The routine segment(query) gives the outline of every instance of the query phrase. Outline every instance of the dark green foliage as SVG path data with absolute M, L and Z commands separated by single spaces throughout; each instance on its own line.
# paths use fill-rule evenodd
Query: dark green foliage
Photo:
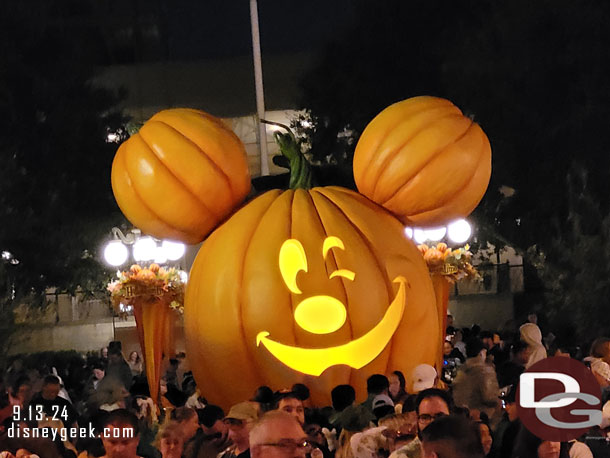
M 2 165 L 0 169 L 0 249 L 9 251 L 19 263 L 5 265 L 17 298 L 33 294 L 40 296 L 49 285 L 73 292 L 79 286 L 88 291 L 99 289 L 105 273 L 98 260 L 98 251 L 105 235 L 114 224 L 120 223 L 122 219 L 113 198 L 110 185 L 110 167 L 117 145 L 106 141 L 108 132 L 119 132 L 125 120 L 115 108 L 120 96 L 94 86 L 91 82 L 97 72 L 92 55 L 96 48 L 96 37 L 90 35 L 82 19 L 87 2 L 49 1 L 22 2 L 17 0 L 4 2 L 0 25 L 0 154 Z

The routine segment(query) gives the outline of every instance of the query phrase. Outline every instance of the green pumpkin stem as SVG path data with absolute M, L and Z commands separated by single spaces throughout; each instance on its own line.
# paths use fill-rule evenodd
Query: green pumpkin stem
M 278 131 L 273 134 L 274 138 L 280 149 L 281 154 L 289 160 L 290 175 L 289 189 L 310 189 L 312 186 L 312 169 L 310 164 L 302 152 L 294 134 L 290 128 L 283 124 L 265 120 L 261 120 L 263 123 L 277 126 L 286 130 L 286 134 Z
M 136 121 L 129 121 L 126 126 L 126 129 L 130 137 L 133 136 L 138 133 L 140 129 L 144 124 L 144 122 Z

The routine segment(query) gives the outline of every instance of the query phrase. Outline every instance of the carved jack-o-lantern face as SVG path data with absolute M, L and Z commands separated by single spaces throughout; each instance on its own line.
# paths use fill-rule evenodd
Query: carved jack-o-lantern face
M 257 336 L 257 345 L 263 344 L 271 354 L 288 367 L 306 374 L 318 376 L 325 370 L 333 365 L 344 364 L 356 369 L 361 368 L 372 361 L 388 344 L 401 321 L 405 306 L 405 278 L 399 275 L 394 281 L 400 284 L 398 292 L 380 322 L 364 335 L 345 344 L 322 348 L 304 348 L 282 344 L 271 339 L 268 331 L 260 331 Z M 294 320 L 302 329 L 315 334 L 330 334 L 340 329 L 346 321 L 348 311 L 342 301 L 332 296 L 321 294 L 317 294 L 305 298 L 298 303 L 294 311 Z M 302 271 L 307 273 L 308 269 L 307 256 L 301 243 L 295 239 L 288 239 L 282 245 L 279 256 L 279 267 L 285 284 L 292 293 L 298 295 L 303 295 L 297 284 L 297 274 Z M 331 249 L 346 249 L 341 239 L 332 235 L 323 241 L 322 255 L 325 260 Z M 340 277 L 354 282 L 356 274 L 349 269 L 335 269 L 328 275 L 329 279 Z
M 326 187 L 307 190 L 269 191 L 242 207 L 204 242 L 193 265 L 186 293 L 184 319 L 187 351 L 198 386 L 207 397 L 226 407 L 251 397 L 256 387 L 265 384 L 277 390 L 301 381 L 309 387 L 313 402 L 323 406 L 330 402 L 330 391 L 339 384 L 352 384 L 360 397 L 365 395 L 366 379 L 373 374 L 401 370 L 408 377 L 414 367 L 422 363 L 434 364 L 438 349 L 439 332 L 434 293 L 427 268 L 419 251 L 405 236 L 401 223 L 386 211 L 362 196 L 343 188 Z

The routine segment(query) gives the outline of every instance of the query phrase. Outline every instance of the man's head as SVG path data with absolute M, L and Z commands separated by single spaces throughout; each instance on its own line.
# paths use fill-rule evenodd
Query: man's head
M 14 397 L 20 400 L 24 406 L 29 404 L 32 397 L 32 384 L 27 376 L 22 376 L 17 379 L 13 385 L 12 389 L 12 393 Z
M 453 344 L 449 341 L 445 340 L 443 344 L 443 353 L 445 357 L 451 356 L 450 355 L 454 348 Z
M 303 402 L 302 400 L 298 398 L 298 394 L 291 391 L 292 392 L 279 393 L 276 398 L 276 410 L 283 411 L 295 417 L 300 424 L 303 425 L 305 421 L 305 416 Z
M 493 333 L 492 333 L 488 331 L 482 331 L 479 336 L 484 346 L 487 350 L 489 350 L 493 347 L 494 343 L 493 338 Z
M 139 429 L 137 417 L 132 413 L 124 409 L 119 409 L 108 413 L 103 419 L 101 424 L 102 428 L 101 433 L 101 437 L 107 458 L 137 458 L 137 448 L 139 441 Z
M 483 343 L 480 339 L 474 338 L 469 340 L 466 344 L 466 354 L 467 358 L 478 358 L 484 361 L 486 357 L 487 351 Z
M 185 439 L 182 428 L 179 424 L 172 421 L 163 427 L 161 429 L 156 436 L 155 443 L 156 448 L 160 451 L 163 458 L 180 458 L 182 455 L 184 447 Z
M 529 359 L 531 353 L 531 349 L 527 344 L 522 341 L 517 341 L 512 345 L 511 350 L 513 362 L 519 365 L 524 366 L 526 365 Z
M 282 411 L 273 411 L 264 415 L 252 429 L 250 433 L 251 458 L 296 458 L 305 457 L 310 450 L 305 433 L 302 427 L 294 417 Z
M 185 443 L 190 440 L 196 433 L 200 426 L 198 421 L 199 419 L 197 413 L 194 409 L 187 407 L 179 407 L 174 410 L 171 415 L 172 420 L 173 420 L 180 426 Z
M 93 375 L 95 380 L 100 380 L 104 378 L 105 374 L 105 370 L 104 366 L 101 362 L 97 362 L 92 365 L 92 369 Z
M 471 421 L 460 416 L 446 416 L 436 420 L 429 425 L 421 434 L 423 458 L 485 458 L 480 437 L 480 433 L 477 425 Z
M 338 412 L 343 411 L 347 407 L 353 404 L 355 400 L 355 389 L 350 385 L 337 385 L 331 392 L 331 396 L 333 408 Z
M 53 375 L 49 375 L 44 378 L 41 393 L 43 399 L 48 400 L 54 400 L 58 397 L 61 387 L 59 378 Z
M 243 402 L 232 406 L 224 421 L 228 428 L 228 436 L 238 449 L 240 454 L 249 448 L 249 443 L 248 436 L 253 424 L 258 418 L 259 413 L 256 404 L 252 402 Z
M 454 318 L 451 314 L 447 314 L 447 327 L 452 327 L 454 324 Z
M 367 380 L 367 393 L 370 395 L 389 394 L 389 382 L 386 376 L 381 374 L 375 374 L 370 376 Z
M 216 435 L 218 439 L 225 438 L 228 432 L 228 428 L 223 420 L 225 417 L 224 411 L 219 406 L 213 405 L 207 405 L 205 408 L 197 410 L 199 421 L 202 430 L 205 436 L 212 436 Z
M 421 432 L 436 419 L 444 416 L 449 415 L 452 402 L 448 392 L 435 388 L 431 388 L 421 391 L 418 395 L 416 401 L 416 411 L 418 418 L 418 431 Z
M 302 401 L 305 407 L 311 407 L 310 391 L 308 387 L 301 383 L 297 383 L 292 386 L 291 391 L 296 394 L 294 395 Z
M 604 337 L 596 339 L 593 343 L 591 347 L 591 356 L 603 359 L 606 363 L 610 364 L 610 338 Z
M 112 350 L 109 350 L 108 354 L 108 358 L 109 364 L 117 364 L 124 360 L 122 353 L 116 349 Z

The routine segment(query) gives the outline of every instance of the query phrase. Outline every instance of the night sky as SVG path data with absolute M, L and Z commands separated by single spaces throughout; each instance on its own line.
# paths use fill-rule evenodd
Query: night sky
M 211 1 L 181 0 L 172 2 L 167 5 L 167 21 L 171 60 L 193 60 L 246 55 L 251 53 L 251 36 L 249 0 L 215 0 Z M 300 1 L 258 0 L 262 53 L 278 54 L 318 50 L 348 27 L 353 19 L 355 2 L 348 0 L 316 0 Z

